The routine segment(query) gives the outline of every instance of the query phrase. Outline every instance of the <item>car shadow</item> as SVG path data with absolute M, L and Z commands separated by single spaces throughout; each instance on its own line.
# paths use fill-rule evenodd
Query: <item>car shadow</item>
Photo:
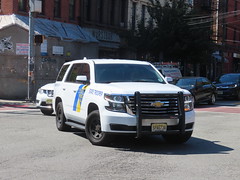
M 210 105 L 206 103 L 199 103 L 194 105 L 194 108 L 209 108 L 220 107 L 224 106 L 231 107 L 235 107 L 240 105 L 240 101 L 233 100 L 223 99 L 218 99 L 214 105 Z
M 112 142 L 108 145 L 105 147 L 113 148 L 118 151 L 123 151 L 142 152 L 152 154 L 158 154 L 179 155 L 202 154 L 229 154 L 229 152 L 234 150 L 232 148 L 218 144 L 220 142 L 216 141 L 211 141 L 203 139 L 196 137 L 191 137 L 191 139 L 187 142 L 183 144 L 171 144 L 164 141 L 162 137 L 158 135 L 150 136 L 145 136 L 137 140 L 134 136 L 130 136 L 124 135 L 122 136 L 115 136 L 115 137 Z M 83 138 L 86 138 L 85 132 L 81 131 L 83 132 L 74 132 L 74 134 L 79 136 Z

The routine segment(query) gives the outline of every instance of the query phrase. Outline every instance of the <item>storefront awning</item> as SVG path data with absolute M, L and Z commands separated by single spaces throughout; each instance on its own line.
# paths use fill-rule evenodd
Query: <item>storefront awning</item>
M 93 42 L 98 43 L 98 40 L 89 33 L 79 26 L 74 24 L 65 23 L 39 18 L 34 18 L 34 28 L 35 34 L 39 34 L 43 35 L 47 37 L 56 37 L 60 38 L 64 40 L 77 41 L 87 43 Z M 0 29 L 13 25 L 18 25 L 23 28 L 29 30 L 28 23 L 29 25 L 29 17 L 25 16 L 22 16 L 14 14 L 12 15 L 4 15 L 0 16 Z
M 224 59 L 224 63 L 228 63 L 229 62 L 227 58 L 221 56 L 219 52 L 220 51 L 217 51 L 212 54 L 212 55 L 214 59 L 216 59 L 217 62 L 222 62 L 223 57 Z

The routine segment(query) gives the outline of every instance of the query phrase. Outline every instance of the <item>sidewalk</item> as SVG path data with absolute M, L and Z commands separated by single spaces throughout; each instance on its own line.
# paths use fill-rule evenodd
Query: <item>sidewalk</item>
M 4 106 L 11 107 L 23 107 L 36 108 L 35 102 L 31 102 L 24 100 L 8 100 L 0 99 L 0 107 Z

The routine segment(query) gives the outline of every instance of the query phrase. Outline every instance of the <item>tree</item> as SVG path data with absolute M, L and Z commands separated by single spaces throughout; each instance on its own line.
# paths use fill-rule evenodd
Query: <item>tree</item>
M 136 50 L 137 54 L 141 54 L 141 57 L 144 57 L 144 54 L 150 54 L 152 58 L 153 56 L 155 61 L 165 60 L 178 61 L 193 63 L 205 63 L 211 56 L 213 49 L 213 44 L 211 39 L 211 35 L 210 26 L 203 28 L 196 24 L 195 26 L 190 25 L 190 20 L 194 13 L 185 2 L 185 0 L 177 0 L 167 1 L 163 4 L 158 0 L 149 0 L 151 5 L 148 9 L 148 11 L 152 19 L 146 27 L 140 23 L 137 30 L 131 32 L 131 37 L 129 37 L 129 46 Z

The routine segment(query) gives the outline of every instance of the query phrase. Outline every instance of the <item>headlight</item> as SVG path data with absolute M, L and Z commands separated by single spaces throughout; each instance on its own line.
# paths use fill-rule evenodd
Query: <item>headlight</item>
M 48 97 L 53 97 L 54 93 L 54 91 L 52 90 L 46 90 L 46 93 Z
M 124 96 L 120 95 L 116 95 L 104 94 L 104 99 L 108 101 L 109 105 L 110 106 L 106 106 L 105 108 L 110 111 L 119 112 L 126 112 L 126 110 L 124 100 Z
M 194 99 L 192 95 L 184 95 L 184 109 L 185 111 L 189 111 L 193 110 L 194 106 Z
M 227 87 L 232 88 L 236 88 L 237 86 L 237 84 L 232 84 L 234 85 L 230 85 Z
M 38 91 L 38 93 L 43 94 L 45 94 L 49 97 L 53 97 L 53 90 L 49 90 L 41 89 L 41 87 Z

